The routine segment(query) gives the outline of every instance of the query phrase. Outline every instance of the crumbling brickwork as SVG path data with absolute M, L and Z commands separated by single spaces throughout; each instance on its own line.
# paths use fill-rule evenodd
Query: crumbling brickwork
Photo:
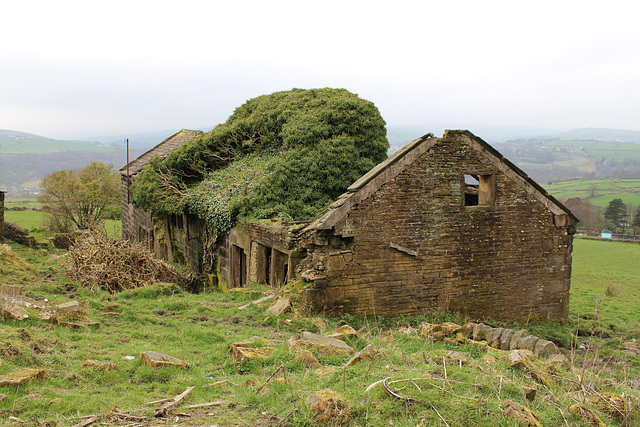
M 315 310 L 333 313 L 349 313 L 368 316 L 409 314 L 427 310 L 451 310 L 468 314 L 477 319 L 484 317 L 524 321 L 566 321 L 567 317 L 571 268 L 572 230 L 571 214 L 554 213 L 545 205 L 546 201 L 526 179 L 514 180 L 514 168 L 509 164 L 499 163 L 467 134 L 450 133 L 430 146 L 426 152 L 349 210 L 332 228 L 316 235 L 308 270 L 304 273 L 315 285 L 306 291 L 306 302 Z M 465 206 L 465 175 L 494 177 L 491 197 L 486 205 Z M 338 237 L 341 243 L 330 241 Z

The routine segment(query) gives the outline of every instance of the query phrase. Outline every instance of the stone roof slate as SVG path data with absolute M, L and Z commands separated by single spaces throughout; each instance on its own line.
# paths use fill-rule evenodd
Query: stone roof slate
M 156 155 L 163 157 L 175 150 L 179 148 L 186 143 L 195 138 L 204 134 L 204 132 L 199 130 L 193 130 L 183 129 L 169 137 L 148 151 L 129 163 L 129 175 L 133 176 L 140 172 L 147 163 Z M 121 175 L 127 175 L 127 164 L 120 171 Z

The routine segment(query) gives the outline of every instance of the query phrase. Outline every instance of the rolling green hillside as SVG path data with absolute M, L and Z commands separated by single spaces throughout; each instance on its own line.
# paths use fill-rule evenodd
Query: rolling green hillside
M 635 206 L 640 206 L 640 177 L 608 177 L 610 178 L 588 179 L 579 179 L 549 183 L 544 185 L 545 189 L 555 197 L 560 200 L 565 200 L 576 197 L 587 200 L 593 204 L 599 206 L 606 207 L 610 201 L 616 198 L 620 198 L 627 204 Z
M 107 145 L 96 142 L 57 140 L 22 132 L 6 130 L 0 130 L 0 189 L 9 191 L 13 193 L 24 193 L 27 189 L 34 190 L 38 188 L 40 180 L 46 175 L 60 170 L 82 168 L 93 161 L 97 161 L 107 164 L 112 164 L 116 167 L 120 167 L 126 163 L 126 149 L 124 145 Z M 142 154 L 142 150 L 131 150 L 130 155 L 134 158 Z

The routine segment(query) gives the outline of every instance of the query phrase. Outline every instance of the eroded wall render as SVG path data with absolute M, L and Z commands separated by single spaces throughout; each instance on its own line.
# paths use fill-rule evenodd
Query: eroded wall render
M 300 274 L 314 285 L 305 291 L 305 300 L 309 307 L 320 312 L 392 316 L 434 310 L 453 310 L 481 319 L 485 317 L 497 319 L 538 322 L 547 320 L 565 322 L 567 318 L 571 269 L 572 231 L 569 227 L 556 225 L 554 215 L 538 200 L 499 170 L 478 151 L 459 141 L 452 140 L 436 144 L 393 179 L 356 206 L 330 231 L 319 232 L 312 237 L 308 256 L 299 269 Z M 491 175 L 495 177 L 494 201 L 490 206 L 464 206 L 464 174 Z

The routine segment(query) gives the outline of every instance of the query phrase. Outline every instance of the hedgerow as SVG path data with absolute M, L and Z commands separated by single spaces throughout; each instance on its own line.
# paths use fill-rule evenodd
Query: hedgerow
M 288 220 L 311 219 L 345 191 L 348 186 L 385 158 L 389 146 L 386 136 L 385 123 L 375 105 L 343 89 L 298 89 L 261 96 L 250 100 L 235 110 L 226 122 L 161 159 L 157 157 L 151 160 L 137 177 L 132 189 L 134 205 L 156 214 L 192 213 L 205 221 L 210 229 L 219 235 L 225 233 L 239 217 L 270 218 L 276 217 Z

